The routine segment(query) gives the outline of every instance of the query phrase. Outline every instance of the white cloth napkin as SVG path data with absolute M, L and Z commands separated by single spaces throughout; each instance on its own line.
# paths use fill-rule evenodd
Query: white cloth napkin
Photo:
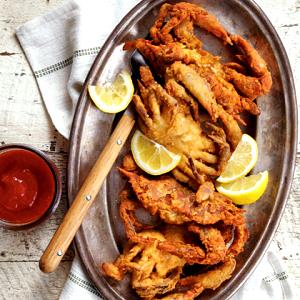
M 72 122 L 77 102 L 81 87 L 94 60 L 102 45 L 112 30 L 132 7 L 140 1 L 136 0 L 111 0 L 107 1 L 103 0 L 79 0 L 75 1 L 67 1 L 61 6 L 55 9 L 51 12 L 35 19 L 18 28 L 16 32 L 17 36 L 29 62 L 36 78 L 41 93 L 48 112 L 56 129 L 65 137 L 69 137 Z
M 47 109 L 55 127 L 64 137 L 68 138 L 75 108 L 83 82 L 95 57 L 108 35 L 121 19 L 138 1 L 134 0 L 112 0 L 108 1 L 90 0 L 79 0 L 75 1 L 67 1 L 61 6 L 44 16 L 36 18 L 17 29 L 16 33 L 31 66 Z M 295 299 L 292 294 L 291 280 L 282 260 L 276 250 L 276 245 L 271 245 L 266 254 L 252 275 L 240 290 L 230 300 L 270 299 L 274 300 L 289 299 Z M 60 297 L 61 300 L 101 299 L 100 293 L 89 280 L 87 275 L 77 255 L 76 255 L 67 281 Z

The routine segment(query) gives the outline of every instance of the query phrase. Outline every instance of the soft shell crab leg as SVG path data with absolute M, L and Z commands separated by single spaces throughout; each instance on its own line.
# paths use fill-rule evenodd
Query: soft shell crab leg
M 201 291 L 201 286 L 203 289 L 212 289 L 214 290 L 219 287 L 222 283 L 230 278 L 236 266 L 236 262 L 234 258 L 228 257 L 222 264 L 214 269 L 202 274 L 190 276 L 184 278 L 179 281 L 179 286 L 192 287 L 192 292 L 195 288 L 196 293 L 189 294 L 185 296 L 189 295 L 192 297 L 181 298 L 176 298 L 185 300 L 190 299 L 195 299 L 193 297 L 198 296 L 200 293 L 196 291 Z
M 180 26 L 184 22 L 188 21 L 192 21 L 196 25 L 204 29 L 213 34 L 217 37 L 221 39 L 226 43 L 231 44 L 230 38 L 228 34 L 215 17 L 207 12 L 205 9 L 194 4 L 183 2 L 172 5 L 168 4 L 164 4 L 161 8 L 158 17 L 156 21 L 150 30 L 151 37 L 156 43 L 163 42 L 163 43 L 173 41 L 173 38 L 170 31 L 174 30 L 176 35 L 176 27 Z M 177 37 L 181 37 L 179 33 Z
M 214 290 L 218 288 L 222 283 L 230 278 L 236 266 L 236 262 L 234 258 L 228 257 L 223 263 L 212 270 L 206 272 L 201 274 L 186 277 L 181 279 L 178 284 L 176 288 L 178 291 L 174 293 L 159 299 L 164 300 L 193 300 L 198 296 L 206 289 L 210 289 Z
M 230 37 L 235 47 L 239 50 L 241 54 L 237 55 L 240 61 L 245 63 L 252 76 L 248 76 L 244 74 L 239 72 L 229 64 L 224 66 L 224 70 L 226 74 L 227 80 L 233 83 L 236 89 L 242 93 L 246 97 L 252 100 L 258 97 L 258 96 L 266 94 L 270 89 L 272 85 L 272 79 L 271 74 L 267 67 L 266 63 L 250 43 L 238 35 L 234 35 Z
M 188 225 L 188 230 L 195 233 L 199 235 L 200 240 L 206 249 L 206 255 L 204 259 L 200 262 L 201 264 L 212 265 L 216 264 L 224 260 L 227 250 L 225 242 L 220 231 L 212 226 L 203 226 L 194 224 Z

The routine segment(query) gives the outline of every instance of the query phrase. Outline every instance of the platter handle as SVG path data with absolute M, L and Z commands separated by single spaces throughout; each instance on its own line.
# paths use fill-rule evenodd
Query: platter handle
M 54 272 L 63 257 L 72 241 L 86 214 L 89 208 L 92 204 L 111 168 L 119 154 L 121 149 L 134 126 L 135 121 L 133 117 L 129 114 L 124 113 L 118 124 L 98 158 L 95 164 L 89 173 L 66 214 L 63 220 L 40 259 L 39 264 L 40 270 L 46 273 Z

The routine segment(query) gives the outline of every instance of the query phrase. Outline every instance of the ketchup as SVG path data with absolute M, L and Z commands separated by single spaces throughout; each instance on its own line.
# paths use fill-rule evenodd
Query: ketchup
M 55 196 L 55 181 L 54 176 L 48 164 L 37 154 L 29 150 L 23 149 L 12 148 L 0 152 L 0 220 L 10 223 L 17 224 L 28 224 L 40 218 L 49 208 Z

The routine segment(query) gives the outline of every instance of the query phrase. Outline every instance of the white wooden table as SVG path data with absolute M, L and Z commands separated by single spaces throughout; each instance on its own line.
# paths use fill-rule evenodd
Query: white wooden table
M 17 27 L 25 22 L 50 10 L 58 5 L 63 0 L 0 0 L 0 143 L 28 143 L 46 152 L 57 165 L 62 173 L 64 184 L 66 180 L 66 167 L 68 152 L 68 142 L 55 130 L 46 112 L 33 75 L 30 68 L 14 34 Z M 64 215 L 66 200 L 66 191 L 64 186 L 63 198 L 57 211 L 47 222 L 30 231 L 16 232 L 0 229 L 0 299 L 58 299 L 61 290 L 67 277 L 73 255 L 71 250 L 66 256 L 56 272 L 49 275 L 42 274 L 38 267 L 38 260 Z M 274 239 L 283 258 L 286 262 L 298 292 L 300 291 L 300 147 L 298 147 L 297 163 L 295 176 L 289 200 L 283 217 Z M 300 98 L 300 0 L 257 0 L 276 28 L 287 50 L 293 70 L 295 82 Z

